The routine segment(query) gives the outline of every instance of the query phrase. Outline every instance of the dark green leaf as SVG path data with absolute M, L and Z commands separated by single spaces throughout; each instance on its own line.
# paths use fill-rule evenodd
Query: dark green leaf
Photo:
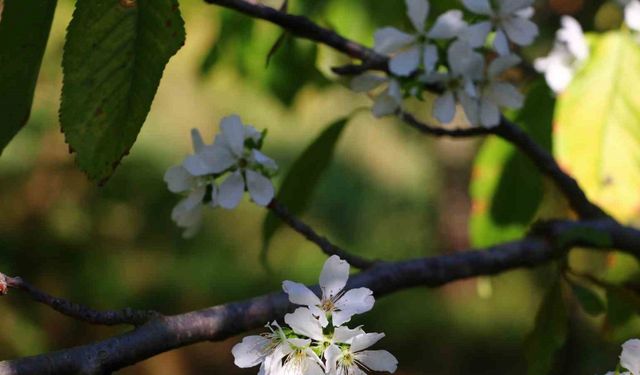
M 566 304 L 562 294 L 562 286 L 561 282 L 558 278 L 547 292 L 544 298 L 536 316 L 534 328 L 525 341 L 526 354 L 529 375 L 546 375 L 551 371 L 557 351 L 562 348 L 566 340 L 568 329 L 568 313 Z
M 624 325 L 636 314 L 640 313 L 640 296 L 634 292 L 622 286 L 609 285 L 606 289 L 607 301 L 607 320 L 612 326 L 616 327 Z
M 590 315 L 595 316 L 602 314 L 606 309 L 604 301 L 600 297 L 600 296 L 590 289 L 574 283 L 571 284 L 573 293 L 579 302 L 582 307 L 584 311 Z
M 484 247 L 521 237 L 533 219 L 543 197 L 543 178 L 533 164 L 513 146 L 500 138 L 494 137 L 486 140 L 475 161 L 470 191 L 473 202 L 470 225 L 470 235 L 473 246 Z M 516 117 L 515 122 L 520 125 L 540 144 L 548 150 L 551 150 L 551 127 L 554 110 L 554 99 L 546 85 L 538 82 L 529 92 L 523 108 Z
M 69 26 L 63 59 L 64 78 L 60 119 L 67 143 L 76 152 L 78 165 L 91 179 L 104 180 L 110 176 L 122 157 L 129 152 L 148 113 L 166 64 L 184 43 L 184 24 L 180 14 L 177 0 L 79 0 Z
M 285 205 L 291 214 L 298 215 L 304 212 L 311 200 L 312 195 L 323 173 L 329 166 L 333 156 L 336 145 L 349 118 L 342 118 L 329 126 L 311 143 L 290 168 L 278 192 L 276 199 Z M 281 225 L 281 221 L 270 211 L 263 222 L 263 241 L 262 256 L 264 259 L 271 239 Z
M 0 153 L 26 122 L 29 117 L 35 88 L 56 5 L 56 0 L 5 0 L 4 9 L 0 26 L 0 95 L 1 99 L 0 104 Z

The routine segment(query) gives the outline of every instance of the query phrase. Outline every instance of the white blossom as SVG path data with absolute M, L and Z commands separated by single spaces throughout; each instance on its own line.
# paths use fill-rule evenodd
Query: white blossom
M 409 34 L 392 27 L 385 27 L 376 31 L 374 35 L 375 44 L 373 49 L 379 53 L 392 55 L 389 64 L 390 71 L 399 76 L 409 76 L 422 65 L 426 72 L 432 71 L 437 63 L 438 55 L 437 47 L 431 43 L 431 39 L 450 39 L 455 37 L 467 26 L 462 17 L 462 12 L 458 10 L 451 10 L 439 16 L 431 29 L 424 30 L 430 7 L 428 0 L 406 0 L 407 14 L 415 30 L 414 34 Z
M 631 0 L 625 5 L 624 12 L 624 16 L 625 22 L 629 28 L 635 31 L 640 31 L 640 0 Z
M 545 74 L 545 79 L 550 88 L 557 93 L 564 91 L 569 85 L 575 74 L 589 56 L 589 49 L 581 27 L 577 20 L 568 16 L 564 16 L 561 20 L 562 27 L 556 32 L 556 38 L 553 49 L 547 57 L 536 59 L 534 63 L 535 69 Z
M 354 337 L 348 341 L 348 345 L 340 345 L 332 344 L 325 350 L 326 365 L 328 373 L 332 375 L 342 375 L 365 374 L 364 370 L 383 371 L 391 373 L 395 372 L 397 368 L 397 360 L 390 352 L 383 350 L 365 350 L 377 342 L 384 337 L 384 333 L 364 333 Z
M 620 365 L 630 372 L 633 375 L 640 375 L 640 339 L 632 339 L 625 342 L 622 346 L 622 352 L 620 356 Z
M 474 47 L 478 47 L 484 44 L 489 33 L 494 29 L 496 32 L 493 44 L 494 49 L 501 55 L 506 55 L 510 53 L 509 40 L 520 46 L 526 46 L 531 44 L 538 34 L 538 26 L 530 20 L 534 12 L 532 5 L 534 0 L 497 0 L 493 2 L 489 0 L 463 0 L 465 7 L 472 12 L 480 15 L 487 16 L 489 19 L 470 26 L 464 31 L 462 37 L 466 39 Z M 492 2 L 496 7 L 492 7 Z
M 287 337 L 276 321 L 266 325 L 270 332 L 262 335 L 254 335 L 246 337 L 232 348 L 232 352 L 236 366 L 243 368 L 248 368 L 261 365 L 261 372 L 265 371 L 271 367 L 271 363 L 275 363 L 282 358 L 287 350 L 286 348 L 289 344 Z
M 320 298 L 304 285 L 291 281 L 283 281 L 283 289 L 289 296 L 290 301 L 295 304 L 307 306 L 314 316 L 318 318 L 322 327 L 326 327 L 329 322 L 327 317 L 331 317 L 332 326 L 340 326 L 349 321 L 353 315 L 370 311 L 375 301 L 371 290 L 367 288 L 358 288 L 344 291 L 349 275 L 349 264 L 334 254 L 324 263 L 319 282 L 322 293 L 322 298 Z
M 372 112 L 374 116 L 379 118 L 385 116 L 393 114 L 402 106 L 403 95 L 401 89 L 400 82 L 392 77 L 385 77 L 370 73 L 365 73 L 352 79 L 350 87 L 354 92 L 369 92 L 385 85 L 384 89 L 373 95 L 374 104 L 372 108 Z

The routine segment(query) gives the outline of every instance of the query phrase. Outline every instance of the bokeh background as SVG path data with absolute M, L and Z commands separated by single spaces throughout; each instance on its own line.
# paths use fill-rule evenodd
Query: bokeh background
M 99 308 L 145 308 L 171 314 L 250 297 L 279 289 L 283 278 L 315 284 L 325 256 L 295 233 L 284 227 L 272 241 L 268 257 L 271 270 L 267 271 L 259 261 L 261 225 L 267 211 L 246 201 L 236 211 L 208 210 L 203 230 L 192 240 L 183 240 L 179 229 L 170 221 L 170 211 L 180 197 L 168 192 L 162 179 L 165 169 L 180 162 L 191 149 L 189 130 L 196 127 L 211 141 L 221 117 L 235 112 L 254 127 L 270 129 L 265 151 L 279 162 L 282 173 L 276 179 L 276 186 L 299 153 L 332 121 L 370 103 L 368 97 L 351 93 L 327 68 L 345 61 L 328 49 L 288 38 L 266 66 L 266 55 L 280 34 L 279 28 L 193 0 L 180 1 L 187 31 L 187 43 L 168 65 L 148 119 L 131 153 L 104 187 L 89 182 L 75 166 L 57 122 L 65 29 L 73 10 L 73 0 L 60 0 L 40 77 L 30 121 L 3 153 L 0 165 L 0 270 L 11 275 L 19 275 L 51 293 Z M 360 255 L 391 260 L 437 255 L 468 247 L 467 225 L 470 208 L 468 190 L 472 161 L 480 141 L 440 140 L 423 137 L 391 120 L 376 120 L 366 111 L 359 111 L 348 124 L 332 164 L 320 183 L 304 219 L 337 243 Z M 397 374 L 520 374 L 526 371 L 523 341 L 533 322 L 550 270 L 543 268 L 533 271 L 518 270 L 495 277 L 460 281 L 436 290 L 417 288 L 379 299 L 373 311 L 354 320 L 368 330 L 385 332 L 387 336 L 379 345 L 393 352 L 401 362 Z M 127 328 L 95 327 L 67 319 L 15 292 L 0 301 L 0 358 L 7 359 L 83 344 L 113 335 Z M 364 44 L 371 45 L 375 28 L 390 25 L 408 27 L 403 0 L 289 0 L 290 12 L 304 14 Z M 599 320 L 586 317 L 574 304 L 569 344 L 560 355 L 558 374 L 605 373 L 616 361 L 618 346 Z M 119 372 L 123 374 L 252 374 L 258 369 L 235 369 L 230 351 L 240 336 L 218 343 L 204 343 L 166 353 Z M 619 25 L 621 15 L 615 3 L 603 1 L 553 0 L 536 2 L 541 38 L 524 52 L 529 59 L 547 52 L 562 14 L 574 14 L 588 30 L 602 30 Z M 460 2 L 432 0 L 432 16 Z

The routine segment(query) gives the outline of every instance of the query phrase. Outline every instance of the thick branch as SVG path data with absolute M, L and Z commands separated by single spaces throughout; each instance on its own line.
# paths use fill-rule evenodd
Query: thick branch
M 111 310 L 103 311 L 98 311 L 82 305 L 60 298 L 52 296 L 36 288 L 19 277 L 10 277 L 0 273 L 0 285 L 6 286 L 0 289 L 4 290 L 3 294 L 7 294 L 7 288 L 20 290 L 25 292 L 35 301 L 46 305 L 66 316 L 92 324 L 101 325 L 131 325 L 138 326 L 143 324 L 151 319 L 159 317 L 159 313 L 152 311 L 141 311 L 128 308 L 115 311 Z
M 290 213 L 284 205 L 275 199 L 274 199 L 267 207 L 284 222 L 289 225 L 292 229 L 304 236 L 308 240 L 314 243 L 327 255 L 337 255 L 342 259 L 346 260 L 354 267 L 361 269 L 366 269 L 371 267 L 377 263 L 351 254 L 345 250 L 333 244 L 329 240 L 315 232 L 311 227 Z
M 174 316 L 154 319 L 130 332 L 95 343 L 41 355 L 13 360 L 0 362 L 0 375 L 59 374 L 106 374 L 166 351 L 198 342 L 219 340 L 263 326 L 266 322 L 281 318 L 291 307 L 284 293 L 274 293 L 244 301 L 227 304 Z M 561 221 L 549 223 L 539 228 L 543 233 L 514 242 L 498 245 L 482 251 L 474 250 L 436 257 L 397 262 L 381 263 L 352 277 L 348 287 L 369 287 L 378 297 L 411 287 L 422 286 L 436 287 L 457 280 L 482 275 L 489 275 L 524 267 L 534 267 L 548 263 L 565 255 L 570 246 L 585 246 L 605 249 L 616 248 L 640 257 L 640 231 L 622 226 L 611 220 L 580 222 Z M 594 231 L 607 237 L 607 241 L 592 242 Z

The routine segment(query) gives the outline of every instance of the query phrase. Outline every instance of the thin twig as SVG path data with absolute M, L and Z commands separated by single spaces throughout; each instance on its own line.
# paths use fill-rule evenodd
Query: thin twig
M 143 311 L 127 308 L 120 310 L 110 310 L 100 311 L 60 298 L 52 296 L 47 293 L 42 291 L 28 283 L 19 277 L 10 277 L 0 273 L 0 290 L 2 285 L 5 286 L 3 294 L 7 294 L 7 289 L 16 289 L 27 293 L 35 301 L 48 306 L 62 314 L 78 320 L 97 325 L 131 325 L 138 326 L 145 323 L 151 319 L 159 317 L 159 313 L 152 311 Z
M 302 235 L 308 240 L 316 244 L 326 255 L 336 255 L 345 260 L 351 265 L 359 269 L 366 269 L 372 267 L 380 261 L 371 261 L 352 254 L 332 243 L 327 239 L 317 233 L 308 225 L 289 212 L 287 208 L 280 202 L 274 198 L 268 206 L 269 209 L 294 230 Z
M 402 111 L 398 111 L 397 115 L 405 124 L 425 134 L 433 136 L 446 136 L 456 138 L 463 138 L 488 135 L 493 133 L 490 128 L 480 127 L 473 127 L 461 129 L 450 129 L 438 126 L 432 126 L 422 122 L 415 118 L 412 114 Z

